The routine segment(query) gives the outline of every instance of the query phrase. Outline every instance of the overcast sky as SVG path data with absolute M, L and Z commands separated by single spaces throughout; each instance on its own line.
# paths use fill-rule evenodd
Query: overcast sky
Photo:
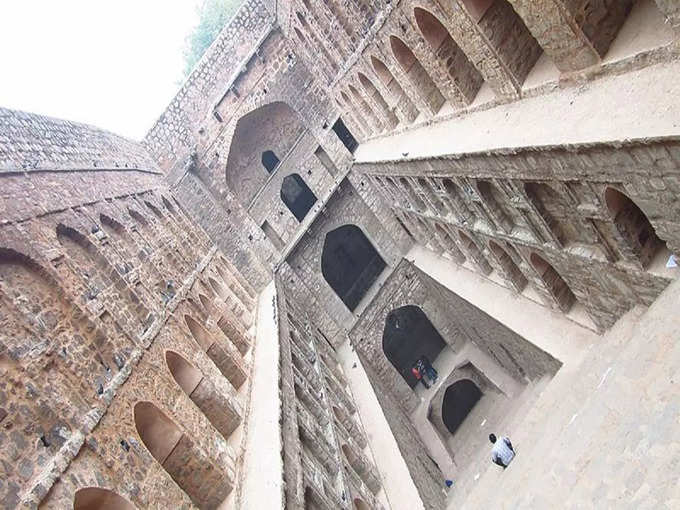
M 182 47 L 186 36 L 197 22 L 196 6 L 200 0 L 0 0 L 0 106 L 69 119 L 95 125 L 134 139 L 141 139 L 176 93 L 183 68 Z

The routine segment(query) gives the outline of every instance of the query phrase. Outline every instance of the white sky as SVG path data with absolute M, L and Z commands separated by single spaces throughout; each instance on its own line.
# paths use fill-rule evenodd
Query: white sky
M 196 6 L 200 0 L 0 0 L 0 106 L 53 116 L 91 124 L 137 140 L 141 139 L 176 93 L 183 68 L 182 50 L 185 37 L 197 22 Z

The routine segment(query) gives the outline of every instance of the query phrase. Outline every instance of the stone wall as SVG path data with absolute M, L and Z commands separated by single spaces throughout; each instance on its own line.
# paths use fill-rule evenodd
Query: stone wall
M 0 499 L 7 508 L 63 508 L 72 506 L 77 490 L 97 486 L 115 491 L 140 508 L 185 508 L 215 506 L 233 491 L 238 469 L 237 445 L 227 442 L 243 419 L 246 402 L 235 394 L 250 374 L 243 356 L 249 347 L 254 290 L 224 262 L 204 231 L 186 216 L 166 186 L 156 166 L 140 145 L 88 126 L 5 110 L 0 134 L 2 161 L 0 208 L 4 215 L 0 227 L 0 323 L 0 370 L 2 377 L 0 412 L 3 469 Z M 169 436 L 155 432 L 159 419 L 174 431 Z M 154 445 L 165 436 L 175 442 Z M 175 453 L 160 456 L 167 446 Z
M 668 283 L 672 275 L 663 268 L 669 253 L 680 250 L 680 235 L 676 224 L 679 158 L 677 141 L 670 139 L 582 146 L 530 148 L 481 154 L 465 154 L 428 160 L 388 162 L 358 165 L 356 169 L 381 190 L 382 196 L 403 219 L 408 228 L 437 251 L 447 252 L 461 263 L 467 258 L 484 274 L 497 270 L 515 290 L 523 291 L 521 274 L 543 295 L 547 305 L 569 311 L 551 282 L 542 281 L 531 254 L 537 254 L 552 266 L 599 329 L 606 329 L 627 310 L 638 304 L 649 304 Z M 634 220 L 618 214 L 606 200 L 606 189 L 621 191 L 641 211 Z M 650 236 L 642 246 L 631 235 L 634 221 L 649 225 Z M 413 183 L 405 188 L 398 175 Z M 651 261 L 647 250 L 657 258 Z
M 382 508 L 376 497 L 382 485 L 373 461 L 365 452 L 367 439 L 356 413 L 356 408 L 345 377 L 336 359 L 334 350 L 300 302 L 297 292 L 293 294 L 284 279 L 276 275 L 278 312 L 280 320 L 279 341 L 281 352 L 281 391 L 282 395 L 284 476 L 286 481 L 286 508 L 320 508 L 326 510 L 354 507 L 352 502 L 357 499 L 374 509 Z

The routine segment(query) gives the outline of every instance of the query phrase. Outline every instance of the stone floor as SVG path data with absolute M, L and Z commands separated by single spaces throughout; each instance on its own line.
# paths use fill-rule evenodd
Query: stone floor
M 591 348 L 580 363 L 564 366 L 550 382 L 540 396 L 523 417 L 499 432 L 510 435 L 518 455 L 506 471 L 490 463 L 488 451 L 481 452 L 477 461 L 470 464 L 461 476 L 473 480 L 473 484 L 457 484 L 450 492 L 448 509 L 510 508 L 515 509 L 560 508 L 594 508 L 676 509 L 680 507 L 680 353 L 680 315 L 677 311 L 680 293 L 680 281 L 675 281 L 649 309 L 637 308 L 628 313 Z

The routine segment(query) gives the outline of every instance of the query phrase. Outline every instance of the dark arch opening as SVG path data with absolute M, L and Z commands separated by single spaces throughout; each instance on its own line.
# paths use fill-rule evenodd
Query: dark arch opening
M 442 407 L 442 417 L 445 425 L 451 434 L 455 434 L 457 430 L 483 395 L 481 391 L 474 382 L 468 379 L 462 379 L 450 385 L 447 389 L 444 396 Z
M 154 214 L 158 219 L 163 219 L 163 215 L 159 209 L 154 205 L 148 201 L 144 201 L 144 203 Z
M 446 348 L 446 343 L 427 316 L 419 306 L 408 305 L 394 310 L 387 315 L 383 332 L 382 343 L 383 350 L 387 358 L 411 388 L 415 387 L 418 381 L 410 371 L 420 357 L 425 356 L 432 362 L 437 358 L 442 349 Z
M 282 182 L 280 194 L 282 200 L 287 207 L 300 223 L 303 220 L 309 211 L 318 199 L 298 173 L 294 173 L 285 177 Z
M 346 148 L 350 153 L 354 153 L 359 144 L 355 137 L 352 134 L 346 126 L 340 117 L 339 117 L 332 127 L 332 129 Z
M 428 106 L 432 113 L 437 113 L 441 108 L 445 101 L 445 99 L 428 73 L 424 68 L 418 59 L 408 46 L 399 38 L 395 36 L 390 36 L 390 45 L 395 58 L 411 82 L 418 93 Z
M 265 168 L 269 174 L 272 174 L 280 162 L 279 158 L 276 155 L 273 151 L 267 150 L 262 153 L 261 160 L 262 164 Z
M 658 237 L 652 224 L 642 210 L 627 196 L 614 188 L 608 187 L 605 191 L 605 201 L 617 230 L 627 243 L 629 248 L 637 258 L 643 267 L 648 267 L 653 258 L 666 247 L 665 242 Z
M 176 213 L 174 208 L 168 200 L 163 196 L 161 196 L 162 201 L 166 209 L 173 215 L 177 214 Z
M 324 242 L 321 261 L 322 273 L 325 279 L 347 307 L 353 311 L 387 265 L 360 228 L 355 225 L 344 225 L 328 233 Z
M 565 313 L 569 312 L 577 300 L 575 296 L 568 285 L 554 268 L 545 259 L 533 252 L 530 257 L 530 261 L 543 282 L 545 286 L 557 303 L 560 309 Z
M 73 505 L 73 510 L 136 510 L 136 507 L 124 498 L 111 490 L 94 487 L 79 489 L 75 494 Z

